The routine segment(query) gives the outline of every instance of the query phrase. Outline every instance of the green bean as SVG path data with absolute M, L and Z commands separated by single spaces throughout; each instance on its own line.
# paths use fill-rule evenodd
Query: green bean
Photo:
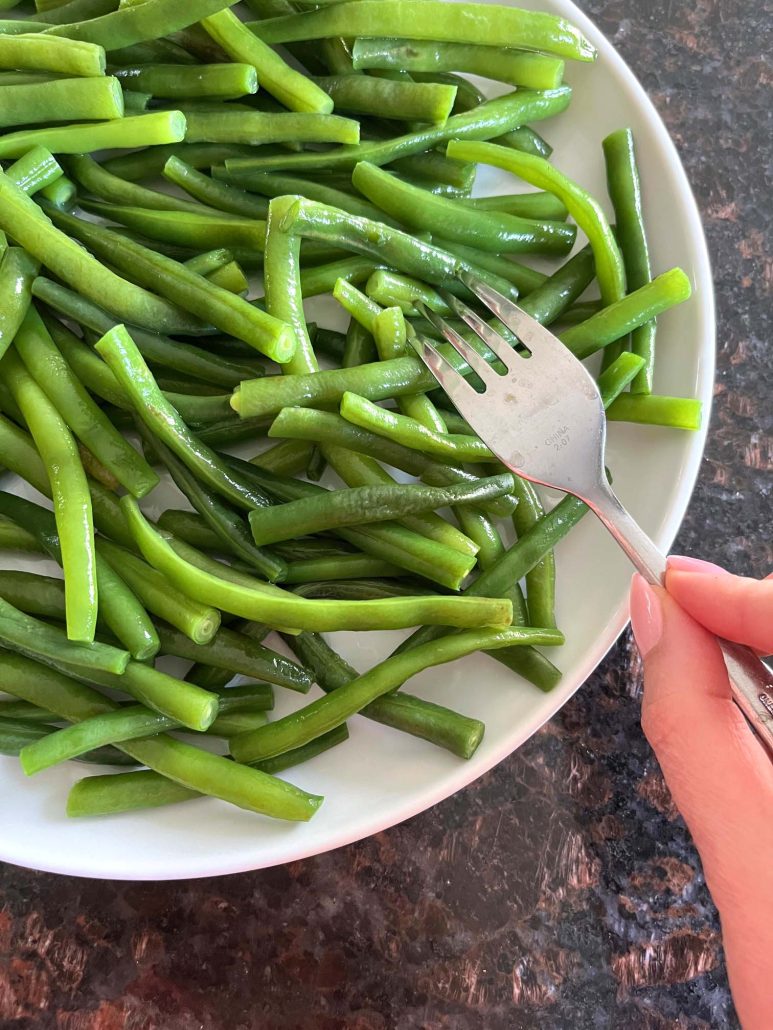
M 269 44 L 286 43 L 299 40 L 327 38 L 331 36 L 364 37 L 382 36 L 492 46 L 499 46 L 503 37 L 516 46 L 577 60 L 592 61 L 596 55 L 595 49 L 571 23 L 553 15 L 490 4 L 467 4 L 450 10 L 439 0 L 357 0 L 357 2 L 341 3 L 313 11 L 249 23 L 249 28 Z
M 316 439 L 327 446 L 335 445 L 368 455 L 386 464 L 423 479 L 431 485 L 447 485 L 451 483 L 465 482 L 472 483 L 477 477 L 456 467 L 441 464 L 416 451 L 354 426 L 335 413 L 311 409 L 288 407 L 280 411 L 269 431 L 269 435 L 287 437 L 290 442 Z M 488 513 L 501 517 L 510 516 L 516 501 L 510 498 L 503 498 L 483 506 Z
M 68 171 L 87 191 L 104 200 L 116 204 L 160 210 L 173 210 L 193 213 L 202 213 L 200 205 L 162 192 L 135 185 L 111 173 L 87 155 L 82 154 L 67 158 L 65 164 Z
M 408 41 L 401 39 L 355 38 L 352 53 L 352 60 L 355 70 L 374 69 L 395 69 L 415 72 L 456 71 L 485 77 L 513 85 L 539 90 L 557 88 L 562 82 L 565 62 L 556 58 L 492 45 L 474 46 L 467 44 Z
M 61 121 L 65 111 L 67 120 L 75 121 L 84 120 L 115 119 L 123 116 L 123 96 L 118 79 L 109 76 L 51 80 L 47 82 L 4 86 L 0 93 L 0 127 Z
M 278 174 L 231 171 L 224 166 L 215 165 L 212 169 L 212 174 L 215 179 L 273 198 L 278 196 L 295 195 L 302 196 L 347 211 L 352 214 L 377 220 L 381 217 L 376 207 L 360 198 L 331 187 L 320 181 L 313 181 Z
M 380 305 L 376 303 L 360 291 L 347 280 L 338 280 L 335 284 L 333 291 L 333 296 L 345 309 L 368 333 L 372 333 L 375 318 L 381 311 Z M 349 367 L 365 363 L 362 361 L 345 361 L 342 367 Z
M 157 97 L 186 100 L 197 97 L 233 99 L 257 92 L 258 82 L 256 71 L 252 65 L 244 63 L 225 64 L 203 64 L 187 66 L 176 64 L 145 64 L 122 68 L 114 68 L 110 71 L 126 88 L 150 94 Z
M 458 271 L 465 268 L 476 273 L 505 295 L 515 298 L 517 294 L 510 283 L 492 275 L 472 262 L 466 262 L 432 245 L 385 224 L 350 215 L 345 212 L 298 197 L 293 203 L 287 203 L 287 209 L 279 227 L 284 231 L 358 252 L 384 264 L 428 282 L 442 285 L 453 279 Z
M 254 763 L 252 767 L 267 773 L 275 774 L 308 761 L 335 746 L 346 741 L 349 737 L 348 728 L 344 724 L 331 731 L 318 737 L 304 745 L 268 759 Z
M 206 732 L 210 735 L 225 738 L 229 738 L 239 733 L 258 728 L 266 724 L 268 720 L 265 711 L 258 710 L 256 711 L 238 711 L 218 716 L 214 723 Z
M 519 303 L 521 308 L 542 324 L 549 325 L 558 319 L 563 312 L 584 292 L 594 276 L 595 264 L 592 249 L 587 246 L 575 255 Z
M 342 110 L 361 115 L 369 115 L 397 120 L 444 124 L 451 114 L 456 96 L 456 88 L 448 85 L 407 81 L 390 81 L 369 76 L 345 74 L 315 78 L 315 83 L 334 100 L 335 110 Z
M 32 553 L 37 553 L 40 549 L 38 542 L 34 536 L 4 517 L 0 517 L 0 550 L 15 550 Z
M 128 652 L 100 643 L 75 641 L 68 639 L 63 631 L 24 613 L 0 598 L 0 641 L 3 645 L 44 662 L 59 661 L 80 670 L 91 672 L 109 672 L 120 674 L 124 672 L 130 657 Z
M 446 186 L 454 189 L 447 195 L 469 195 L 475 181 L 476 165 L 447 159 L 438 151 L 429 150 L 423 153 L 418 153 L 399 158 L 391 162 L 393 170 L 413 181 L 422 180 L 414 183 L 433 192 L 437 191 L 439 187 Z M 380 164 L 376 160 L 373 164 Z
M 185 510 L 167 509 L 157 518 L 156 523 L 159 529 L 167 531 L 186 543 L 201 550 L 222 551 L 222 542 L 219 536 L 206 522 L 202 516 L 194 512 Z
M 275 113 L 230 111 L 226 108 L 221 112 L 203 112 L 184 105 L 183 110 L 187 124 L 185 138 L 188 143 L 238 143 L 252 146 L 288 142 L 338 143 L 352 145 L 359 144 L 359 125 L 357 121 L 330 114 L 298 113 Z
M 558 320 L 563 327 L 573 326 L 583 322 L 601 310 L 602 306 L 600 299 L 583 301 L 576 302 L 562 314 Z
M 75 20 L 80 20 L 84 18 L 94 18 L 110 12 L 116 8 L 115 0 L 67 0 L 67 2 L 45 10 L 38 8 L 37 18 L 44 24 L 65 24 Z
M 98 542 L 98 553 L 130 587 L 149 611 L 177 628 L 196 643 L 205 644 L 213 638 L 220 624 L 220 615 L 217 610 L 190 597 L 175 588 L 165 577 L 134 554 L 115 543 L 100 538 Z
M 649 425 L 656 425 L 685 430 L 697 430 L 701 428 L 702 406 L 700 399 L 673 397 L 651 394 L 621 395 L 608 410 L 607 417 L 613 421 L 623 421 Z
M 251 196 L 244 191 L 221 182 L 217 182 L 198 171 L 178 158 L 171 156 L 162 169 L 164 177 L 187 192 L 196 199 L 213 207 L 233 215 L 238 215 L 248 218 L 265 219 L 268 211 L 268 203 Z
M 26 195 L 31 195 L 56 181 L 63 173 L 62 168 L 51 153 L 43 147 L 35 146 L 5 170 L 7 175 Z
M 550 551 L 525 575 L 528 620 L 530 624 L 549 626 L 555 626 L 555 555 Z M 516 482 L 519 503 L 513 513 L 512 520 L 517 537 L 521 537 L 533 527 L 545 514 L 541 500 L 535 488 L 528 480 L 518 478 Z
M 376 356 L 374 340 L 371 333 L 359 322 L 352 318 L 347 329 L 341 361 L 342 367 L 352 367 L 373 360 Z M 335 285 L 338 286 L 338 279 Z
M 307 498 L 250 513 L 250 526 L 256 543 L 266 544 L 349 525 L 357 525 L 394 519 L 398 520 L 407 515 L 430 511 L 455 504 L 471 504 L 507 493 L 513 486 L 507 475 L 479 481 L 477 488 L 471 489 L 464 484 L 446 488 L 429 487 L 416 485 L 370 486 L 329 492 L 324 498 Z
M 170 39 L 151 39 L 129 46 L 111 51 L 111 61 L 117 65 L 149 64 L 158 63 L 171 63 L 189 65 L 198 63 L 196 57 L 187 51 L 184 47 Z
M 188 787 L 249 809 L 284 818 L 309 819 L 321 802 L 319 798 L 305 793 L 290 785 L 212 754 L 204 752 L 165 735 L 151 739 L 120 744 L 120 749 L 138 761 Z M 67 720 L 76 722 L 116 709 L 116 703 L 88 687 L 75 682 L 67 676 L 16 655 L 0 654 L 0 667 L 15 696 L 41 704 Z
M 205 30 L 232 60 L 251 64 L 256 68 L 261 87 L 292 111 L 328 114 L 333 110 L 333 104 L 324 92 L 310 80 L 286 63 L 272 48 L 261 41 L 230 11 L 222 11 L 204 19 L 202 23 Z
M 147 93 L 140 93 L 133 90 L 123 88 L 124 115 L 135 115 L 143 113 L 147 111 L 152 100 L 152 95 Z
M 537 92 L 525 90 L 489 101 L 474 110 L 451 116 L 443 126 L 432 126 L 385 141 L 366 141 L 358 146 L 340 147 L 321 153 L 279 154 L 268 156 L 226 159 L 228 172 L 245 170 L 258 171 L 286 170 L 292 172 L 306 170 L 351 169 L 361 161 L 384 165 L 412 155 L 419 155 L 446 141 L 456 139 L 490 139 L 522 124 L 558 114 L 568 106 L 571 94 L 570 88 L 565 86 L 553 91 Z M 358 4 L 368 0 L 357 0 Z
M 66 581 L 67 599 L 67 629 L 69 638 L 79 641 L 93 641 L 97 609 L 97 587 L 95 565 L 93 519 L 89 489 L 74 439 L 61 417 L 13 351 L 7 351 L 2 362 L 3 376 L 30 429 L 34 442 L 44 462 L 50 483 Z
M 194 168 L 209 168 L 214 165 L 220 164 L 228 158 L 249 157 L 255 153 L 250 147 L 236 144 L 199 144 L 179 143 L 165 146 L 154 146 L 128 154 L 116 156 L 103 163 L 102 168 L 115 176 L 131 181 L 155 177 L 161 174 L 166 161 L 172 156 L 176 156 Z
M 43 71 L 73 76 L 96 77 L 103 76 L 105 72 L 105 50 L 100 46 L 68 39 L 59 39 L 38 35 L 15 35 L 1 34 L 0 39 L 0 68 L 31 68 L 38 72 Z
M 31 299 L 31 285 L 39 270 L 40 262 L 20 247 L 8 247 L 0 263 L 0 359 L 15 337 L 28 311 Z
M 365 399 L 347 391 L 342 398 L 340 408 L 342 417 L 360 427 L 377 433 L 404 445 L 421 450 L 433 457 L 463 462 L 496 460 L 487 446 L 475 436 L 439 433 L 406 416 L 381 408 Z
M 220 212 L 186 212 L 166 210 L 152 210 L 83 199 L 80 205 L 84 210 L 109 220 L 123 224 L 139 232 L 147 238 L 166 241 L 196 250 L 214 247 L 238 249 L 242 248 L 248 252 L 259 252 L 263 250 L 265 239 L 265 224 L 257 220 L 224 215 Z
M 231 260 L 224 266 L 209 274 L 207 278 L 214 284 L 231 292 L 245 297 L 249 291 L 249 283 L 242 268 L 235 260 Z
M 128 496 L 121 501 L 136 540 L 146 558 L 152 559 L 152 564 L 179 585 L 183 584 L 203 599 L 209 598 L 225 611 L 270 624 L 278 623 L 303 629 L 332 630 L 336 629 L 391 628 L 439 620 L 448 625 L 508 625 L 512 614 L 511 604 L 507 602 L 462 610 L 454 597 L 402 599 L 396 604 L 389 600 L 354 602 L 314 602 L 287 596 L 269 595 L 228 583 L 198 569 L 178 557 L 167 541 L 152 528 Z
M 628 291 L 648 284 L 652 277 L 649 253 L 644 227 L 639 176 L 635 154 L 633 134 L 630 129 L 621 129 L 605 138 L 603 144 L 607 173 L 608 190 L 615 214 L 617 236 L 625 267 Z M 656 324 L 652 319 L 632 332 L 630 341 L 632 352 L 645 358 L 645 367 L 632 384 L 631 393 L 651 394 L 654 365 Z M 604 362 L 608 364 L 614 357 L 613 348 L 604 353 Z
M 528 294 L 543 284 L 548 277 L 543 273 L 528 267 L 508 257 L 482 251 L 451 241 L 436 239 L 436 244 L 469 264 L 473 264 L 495 276 L 512 284 L 521 295 Z
M 417 316 L 416 302 L 420 301 L 431 310 L 444 314 L 449 314 L 450 309 L 437 291 L 416 279 L 383 269 L 378 269 L 368 279 L 365 289 L 367 296 L 378 305 L 388 308 L 398 307 L 402 313 Z M 405 348 L 403 347 L 400 354 L 379 354 L 383 361 L 392 357 L 404 356 Z
M 3 718 L 0 722 L 0 754 L 11 756 L 19 756 L 23 748 L 56 732 L 56 727 Z M 107 746 L 103 748 L 98 748 L 78 756 L 78 761 L 103 765 L 126 766 L 133 766 L 137 764 L 134 760 L 122 754 L 114 748 Z
M 578 358 L 584 358 L 610 343 L 626 335 L 634 329 L 670 308 L 687 300 L 691 294 L 691 283 L 686 274 L 679 268 L 673 268 L 614 303 L 605 307 L 582 323 L 570 327 L 561 334 L 562 341 Z
M 272 582 L 283 578 L 286 573 L 285 563 L 275 555 L 256 547 L 250 535 L 249 529 L 241 516 L 220 501 L 218 497 L 203 487 L 185 465 L 163 444 L 151 438 L 151 446 L 170 473 L 177 486 L 218 537 L 221 549 L 242 559 Z
M 15 346 L 29 373 L 46 394 L 68 426 L 125 488 L 137 497 L 142 497 L 158 484 L 159 478 L 147 463 L 114 427 L 101 409 L 96 405 L 57 349 L 38 314 L 34 310 L 29 311 L 16 337 Z
M 122 6 L 117 10 L 102 16 L 68 24 L 58 25 L 46 30 L 46 34 L 91 42 L 102 46 L 109 51 L 164 37 L 187 27 L 231 5 L 230 0 L 191 0 L 183 6 L 176 0 L 149 0 L 151 2 Z
M 312 680 L 304 668 L 240 633 L 223 626 L 211 641 L 204 645 L 193 643 L 180 632 L 160 624 L 158 628 L 163 652 L 237 674 L 251 676 L 302 693 L 308 693 Z
M 550 192 L 539 191 L 530 193 L 494 195 L 460 200 L 461 205 L 481 210 L 494 211 L 516 215 L 526 218 L 557 220 L 563 220 L 568 216 L 567 208 L 560 199 Z
M 39 575 L 24 571 L 2 570 L 0 574 L 0 597 L 25 614 L 63 621 L 65 616 L 64 585 L 61 579 Z
M 298 713 L 294 713 L 258 730 L 243 734 L 230 741 L 231 752 L 238 761 L 251 762 L 269 757 L 299 746 L 336 727 L 380 697 L 391 692 L 408 678 L 427 668 L 455 660 L 477 650 L 526 644 L 551 643 L 561 639 L 557 631 L 526 628 L 512 628 L 498 631 L 469 631 L 449 636 L 425 646 L 390 657 L 356 679 L 308 705 Z
M 289 440 L 283 440 L 278 444 L 269 448 L 253 458 L 252 463 L 259 466 L 269 472 L 287 476 L 296 475 L 307 467 L 310 449 L 308 444 L 303 441 Z
M 108 230 L 69 216 L 56 214 L 56 220 L 67 227 L 71 233 L 119 267 L 130 268 L 133 278 L 153 284 L 157 289 L 218 328 L 255 348 L 281 364 L 291 359 L 294 340 L 290 329 L 258 308 L 203 279 L 174 260 L 165 257 Z
M 132 334 L 143 356 L 153 363 L 216 385 L 229 388 L 239 384 L 246 375 L 255 375 L 255 365 L 224 358 L 196 346 L 133 327 Z M 33 284 L 32 291 L 35 296 L 66 316 L 101 334 L 107 332 L 116 324 L 115 318 L 89 301 L 42 277 L 38 277 Z M 121 401 L 99 394 L 119 406 L 131 407 L 127 395 L 121 391 Z M 121 389 L 117 381 L 105 364 L 99 359 L 105 370 L 111 374 L 110 382 L 113 393 Z
M 269 206 L 264 264 L 264 280 L 266 311 L 291 327 L 295 340 L 295 350 L 291 360 L 286 364 L 284 372 L 295 374 L 313 373 L 319 368 L 307 329 L 301 294 L 299 260 L 301 239 L 293 234 L 282 231 L 281 224 L 288 205 L 294 203 L 293 198 L 274 198 Z
M 626 294 L 625 272 L 621 253 L 602 208 L 587 192 L 552 166 L 543 158 L 521 153 L 491 144 L 482 144 L 463 141 L 450 141 L 447 150 L 448 156 L 461 160 L 479 161 L 494 165 L 521 177 L 531 184 L 555 193 L 562 201 L 579 226 L 587 235 L 593 251 L 602 299 L 606 305 L 619 300 Z
M 102 337 L 97 346 L 98 352 L 103 356 L 134 404 L 138 414 L 150 431 L 174 453 L 211 489 L 230 500 L 239 507 L 248 509 L 266 504 L 264 496 L 248 483 L 230 470 L 209 447 L 199 442 L 158 388 L 139 352 L 123 326 L 117 326 Z
M 339 280 L 344 280 L 351 283 L 360 283 L 369 277 L 377 268 L 376 263 L 370 259 L 358 257 L 347 257 L 340 260 L 301 270 L 300 280 L 301 291 L 304 298 L 331 292 Z
M 39 197 L 45 201 L 47 207 L 51 207 L 63 211 L 70 211 L 75 205 L 77 198 L 77 189 L 74 183 L 63 174 L 53 183 L 42 188 L 39 192 Z
M 375 721 L 413 735 L 444 748 L 461 758 L 471 758 L 483 737 L 484 725 L 479 720 L 466 717 L 447 708 L 401 692 L 395 692 L 376 698 L 359 713 Z M 314 674 L 320 686 L 328 693 L 344 687 L 358 678 L 358 673 L 346 662 L 317 634 L 305 633 L 286 641 L 293 651 Z
M 190 259 L 185 262 L 185 266 L 190 270 L 194 271 L 198 274 L 206 277 L 219 270 L 232 260 L 231 252 L 224 248 L 216 248 L 211 250 L 203 252 Z
M 182 141 L 185 133 L 185 119 L 179 111 L 159 111 L 93 124 L 74 124 L 33 129 L 25 129 L 4 135 L 0 141 L 0 159 L 19 157 L 33 146 L 42 145 L 54 153 L 73 154 L 116 148 L 126 149 Z
M 22 722 L 30 726 L 36 723 L 56 721 L 56 716 L 52 713 L 24 701 L 9 700 L 0 702 L 0 718 L 7 721 Z

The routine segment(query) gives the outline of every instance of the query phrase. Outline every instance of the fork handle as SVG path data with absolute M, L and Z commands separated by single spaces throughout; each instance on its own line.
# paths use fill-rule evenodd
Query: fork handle
M 717 642 L 722 652 L 728 674 L 733 699 L 773 758 L 773 673 L 749 647 L 717 637 Z M 604 481 L 595 494 L 585 499 L 590 507 L 614 537 L 641 575 L 652 584 L 663 586 L 666 568 L 666 558 L 621 503 L 609 486 Z

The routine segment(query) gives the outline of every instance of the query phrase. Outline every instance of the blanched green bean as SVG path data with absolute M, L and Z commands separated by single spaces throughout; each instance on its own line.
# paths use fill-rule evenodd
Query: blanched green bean
M 257 92 L 258 82 L 256 70 L 251 64 L 239 63 L 201 64 L 188 66 L 176 64 L 145 64 L 121 68 L 112 68 L 111 72 L 125 88 L 158 97 L 186 100 L 195 97 L 233 99 Z
M 116 148 L 129 149 L 181 141 L 185 136 L 185 117 L 178 111 L 158 111 L 94 124 L 75 124 L 34 129 L 25 129 L 4 135 L 0 140 L 0 159 L 22 156 L 31 146 L 42 145 L 55 154 L 76 154 Z
M 123 95 L 118 80 L 111 76 L 51 80 L 47 82 L 4 86 L 0 90 L 0 127 L 56 122 L 64 120 L 79 121 L 122 118 L 124 112 Z
M 330 114 L 292 113 L 285 112 L 277 113 L 230 111 L 225 106 L 222 112 L 201 111 L 189 106 L 182 105 L 187 124 L 185 139 L 187 143 L 233 143 L 253 146 L 289 142 L 334 143 L 353 145 L 359 144 L 360 128 L 358 121 Z
M 333 110 L 333 104 L 329 97 L 310 80 L 288 64 L 269 46 L 255 36 L 231 11 L 223 10 L 204 19 L 201 24 L 211 38 L 227 53 L 232 60 L 251 64 L 256 68 L 261 87 L 292 111 L 328 114 Z
M 607 418 L 613 421 L 623 421 L 695 431 L 701 427 L 702 405 L 700 400 L 692 398 L 671 397 L 652 394 L 626 394 L 617 398 L 607 411 Z
M 390 657 L 348 684 L 340 687 L 301 710 L 260 729 L 234 738 L 231 742 L 231 752 L 239 762 L 251 762 L 267 758 L 303 744 L 339 725 L 378 698 L 392 691 L 406 680 L 424 669 L 449 662 L 478 650 L 487 650 L 518 645 L 549 644 L 563 639 L 556 631 L 527 628 L 511 628 L 497 631 L 468 631 L 438 639 L 429 644 Z
M 67 75 L 101 77 L 105 72 L 105 52 L 103 47 L 90 43 L 67 39 L 52 38 L 47 35 L 29 34 L 15 35 L 1 34 L 0 39 L 0 68 L 27 68 Z
M 202 209 L 200 205 L 169 194 L 139 186 L 111 173 L 87 154 L 69 156 L 64 162 L 69 173 L 90 193 L 108 202 L 154 210 L 173 210 L 194 213 L 201 213 Z
M 40 262 L 20 247 L 8 247 L 2 257 L 0 264 L 0 359 L 16 336 L 30 305 L 32 283 L 40 268 Z
M 396 163 L 400 159 L 422 154 L 438 145 L 452 139 L 490 139 L 526 123 L 560 114 L 568 105 L 571 94 L 569 87 L 563 86 L 556 90 L 540 92 L 525 90 L 489 101 L 474 110 L 454 115 L 442 126 L 433 126 L 385 141 L 366 141 L 358 146 L 340 147 L 322 153 L 278 154 L 267 156 L 226 159 L 226 167 L 229 172 L 246 170 L 257 171 L 285 170 L 289 172 L 352 169 L 358 162 L 365 161 L 378 165 Z
M 50 185 L 63 175 L 63 170 L 52 154 L 45 147 L 35 146 L 6 169 L 6 174 L 25 194 L 32 195 L 46 186 Z
M 315 78 L 315 83 L 330 96 L 337 110 L 398 120 L 444 124 L 451 114 L 456 96 L 456 87 L 435 83 L 419 83 L 408 80 L 390 81 L 362 75 L 345 74 Z
M 455 71 L 485 77 L 516 86 L 540 90 L 557 88 L 563 82 L 564 62 L 558 58 L 493 45 L 477 46 L 466 43 L 448 43 L 409 41 L 391 38 L 356 38 L 352 48 L 352 61 L 354 69 L 394 69 L 411 72 Z
M 340 629 L 383 629 L 436 621 L 446 625 L 508 625 L 512 614 L 510 602 L 490 604 L 487 599 L 477 608 L 460 607 L 455 597 L 401 599 L 395 604 L 392 600 L 355 602 L 313 602 L 288 596 L 266 595 L 226 582 L 195 568 L 178 557 L 166 540 L 152 528 L 128 496 L 121 502 L 138 545 L 146 557 L 161 571 L 175 582 L 195 591 L 201 599 L 209 598 L 225 611 L 269 624 L 293 625 L 301 629 L 331 630 Z
M 270 202 L 264 260 L 264 282 L 266 311 L 291 327 L 295 340 L 295 352 L 283 371 L 291 374 L 316 372 L 318 366 L 309 335 L 303 308 L 299 265 L 301 239 L 294 234 L 283 231 L 281 224 L 288 205 L 294 203 L 293 198 L 275 198 Z
M 187 192 L 198 201 L 232 215 L 238 215 L 248 218 L 265 219 L 268 212 L 268 202 L 254 197 L 244 191 L 222 182 L 218 182 L 201 173 L 177 157 L 171 156 L 163 167 L 164 177 Z
M 335 36 L 356 37 L 381 36 L 499 46 L 504 37 L 513 46 L 583 61 L 593 61 L 596 55 L 595 49 L 571 23 L 554 15 L 491 4 L 463 4 L 450 9 L 440 0 L 358 0 L 323 7 L 317 10 L 249 23 L 249 27 L 262 39 L 273 44 Z

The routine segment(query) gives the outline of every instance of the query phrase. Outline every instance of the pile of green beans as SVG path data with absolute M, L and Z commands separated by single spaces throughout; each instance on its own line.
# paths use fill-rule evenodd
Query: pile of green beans
M 0 754 L 17 759 L 28 776 L 71 759 L 133 769 L 78 781 L 66 801 L 69 816 L 111 815 L 209 796 L 276 819 L 309 820 L 323 800 L 276 775 L 344 743 L 358 714 L 469 760 L 486 731 L 472 709 L 465 715 L 400 689 L 418 672 L 480 651 L 516 673 L 524 689 L 551 690 L 562 675 L 545 652 L 565 641 L 555 619 L 555 546 L 588 511 L 570 496 L 546 514 L 536 488 L 507 471 L 455 410 L 410 346 L 416 332 L 437 338 L 436 313 L 463 329 L 455 296 L 475 305 L 458 272 L 472 271 L 547 326 L 582 360 L 603 349 L 599 386 L 609 419 L 688 430 L 701 424 L 698 401 L 654 393 L 657 318 L 691 293 L 684 271 L 652 267 L 644 225 L 645 193 L 629 128 L 609 135 L 600 148 L 614 220 L 571 174 L 571 154 L 558 154 L 532 127 L 566 111 L 573 95 L 563 76 L 568 61 L 593 62 L 596 52 L 575 26 L 553 15 L 467 0 L 351 0 L 300 11 L 285 0 L 249 0 L 256 21 L 243 21 L 232 0 L 36 0 L 35 21 L 0 21 L 0 556 L 0 648 Z M 340 656 L 323 633 L 413 630 L 388 658 L 361 673 Z M 497 166 L 517 188 L 491 196 L 472 196 L 479 166 Z M 62 569 L 62 579 L 17 569 L 14 554 L 48 557 Z M 274 690 L 295 691 L 300 707 L 272 721 Z M 502 82 L 506 91 L 489 100 L 465 74 Z M 308 321 L 305 299 L 331 294 L 316 323 Z M 49 501 L 51 510 L 15 488 L 14 474 Z M 440 350 L 464 376 L 472 369 L 439 339 Z M 178 677 L 155 663 L 168 658 L 188 666 Z M 164 510 L 160 482 L 180 497 Z M 316 682 L 325 696 L 302 699 Z M 293 655 L 274 650 L 272 632 Z M 219 755 L 203 745 L 220 737 Z

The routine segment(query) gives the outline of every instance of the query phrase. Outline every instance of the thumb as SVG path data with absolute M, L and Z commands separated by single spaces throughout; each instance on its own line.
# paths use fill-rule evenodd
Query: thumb
M 644 661 L 643 729 L 655 752 L 675 802 L 686 822 L 701 856 L 708 885 L 720 913 L 732 988 L 743 1026 L 762 1030 L 770 1016 L 767 988 L 769 957 L 773 950 L 773 884 L 768 873 L 773 844 L 773 765 L 732 701 L 724 661 L 713 636 L 686 613 L 664 589 L 650 586 L 637 575 L 632 586 L 631 611 L 634 633 Z

